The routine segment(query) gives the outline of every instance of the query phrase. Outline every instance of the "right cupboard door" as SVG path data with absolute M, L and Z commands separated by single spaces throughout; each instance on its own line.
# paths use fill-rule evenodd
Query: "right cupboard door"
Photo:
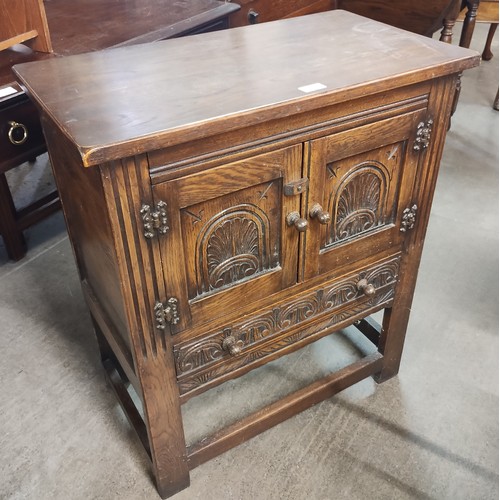
M 326 273 L 335 274 L 345 266 L 359 262 L 376 255 L 381 257 L 401 248 L 409 225 L 401 224 L 404 213 L 415 210 L 412 200 L 412 193 L 420 158 L 420 152 L 414 149 L 417 128 L 425 119 L 425 110 L 418 110 L 311 141 L 306 152 L 310 185 L 307 207 L 309 226 L 306 234 L 303 271 L 305 280 Z

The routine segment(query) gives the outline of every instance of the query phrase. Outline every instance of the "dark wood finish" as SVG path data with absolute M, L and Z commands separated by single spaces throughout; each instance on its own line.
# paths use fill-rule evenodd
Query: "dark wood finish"
M 95 51 L 117 46 L 138 44 L 227 28 L 229 14 L 238 10 L 239 5 L 213 0 L 205 0 L 168 2 L 153 0 L 106 2 L 94 0 L 80 0 L 69 3 L 65 0 L 52 0 L 44 4 L 41 0 L 21 0 L 13 11 L 11 2 L 4 0 L 0 5 L 7 15 L 0 18 L 0 32 L 8 36 L 15 31 L 28 30 L 32 39 L 29 43 L 31 49 L 23 45 L 17 45 L 6 50 L 0 50 L 0 87 L 13 86 L 17 92 L 0 99 L 0 172 L 4 172 L 38 156 L 47 150 L 36 110 L 17 84 L 13 82 L 12 66 L 19 63 L 84 52 Z M 26 249 L 22 233 L 28 221 L 33 225 L 59 208 L 59 203 L 51 200 L 58 194 L 54 192 L 45 207 L 31 205 L 19 211 L 6 201 L 1 217 L 8 220 L 1 227 L 9 257 L 18 260 L 25 255 Z M 8 137 L 12 122 L 20 123 L 19 130 L 25 126 L 29 138 L 21 144 L 12 144 Z M 24 40 L 18 37 L 14 40 L 10 38 L 9 46 L 14 42 L 19 43 Z M 30 210 L 34 211 L 30 217 L 21 219 Z M 52 51 L 49 29 L 52 36 L 53 54 L 46 54 Z M 75 19 L 78 19 L 78 29 L 75 28 Z M 3 182 L 3 189 L 8 189 L 7 185 Z M 29 26 L 37 27 L 34 31 Z
M 112 47 L 157 41 L 191 34 L 212 29 L 227 27 L 228 15 L 238 10 L 240 5 L 214 0 L 180 0 L 175 1 L 153 0 L 118 1 L 108 2 L 100 0 L 80 0 L 72 1 L 69 9 L 67 0 L 51 0 L 45 4 L 49 28 L 55 53 L 66 56 L 85 52 L 96 51 Z M 75 32 L 75 19 L 78 19 L 78 28 Z
M 436 32 L 442 30 L 441 41 L 450 42 L 453 27 L 461 6 L 461 0 L 435 0 L 431 2 L 421 2 L 413 0 L 400 0 L 396 1 L 386 0 L 334 0 L 334 7 L 342 9 L 380 21 L 409 31 L 431 37 Z
M 45 134 L 87 302 L 96 325 L 102 359 L 121 364 L 113 382 L 126 411 L 129 403 L 122 386 L 128 378 L 141 396 L 154 474 L 160 494 L 167 497 L 189 484 L 189 469 L 367 376 L 383 381 L 398 371 L 433 192 L 459 73 L 478 64 L 479 56 L 473 52 L 379 24 L 344 11 L 335 11 L 149 45 L 27 64 L 14 69 L 40 110 Z M 180 407 L 187 399 L 360 320 L 361 329 L 379 351 L 281 400 L 186 449 Z M 377 335 L 363 318 L 384 309 L 383 329 Z M 130 411 L 133 425 L 139 427 L 134 410 Z
M 375 321 L 371 317 L 367 317 L 355 322 L 354 325 L 364 336 L 374 344 L 378 346 L 379 340 L 380 338 L 381 326 Z
M 480 2 L 480 0 L 463 0 L 462 7 L 467 9 L 461 34 L 460 43 L 460 47 L 469 47 L 471 42 L 473 32 L 475 27 L 477 12 Z
M 332 5 L 332 0 L 277 0 L 272 1 L 268 0 L 240 0 L 237 2 L 241 5 L 241 9 L 230 16 L 230 27 L 237 27 L 270 21 L 326 11 L 331 9 Z
M 492 42 L 499 23 L 497 22 L 495 23 L 491 23 L 488 33 L 487 38 L 484 49 L 482 55 L 482 59 L 486 61 L 488 61 L 492 59 L 494 55 L 492 51 L 491 50 L 491 44 Z
M 317 381 L 252 414 L 232 425 L 188 448 L 188 460 L 191 469 L 236 446 L 270 428 L 330 397 L 365 378 L 378 372 L 381 367 L 382 356 L 378 352 L 370 355 L 340 370 Z

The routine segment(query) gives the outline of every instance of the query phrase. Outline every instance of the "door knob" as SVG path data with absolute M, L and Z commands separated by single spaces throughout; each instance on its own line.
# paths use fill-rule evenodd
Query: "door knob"
M 288 226 L 293 226 L 298 230 L 296 231 L 302 232 L 306 231 L 308 226 L 308 221 L 305 219 L 300 217 L 300 216 L 299 212 L 295 211 L 293 211 L 286 216 L 286 222 Z
M 357 284 L 357 289 L 365 295 L 368 296 L 372 296 L 375 294 L 376 290 L 373 284 L 367 283 L 369 282 L 365 279 L 361 279 Z
M 311 218 L 316 218 L 319 222 L 320 224 L 324 224 L 324 225 L 328 224 L 331 220 L 331 216 L 329 212 L 323 210 L 322 206 L 318 203 L 315 203 L 310 210 L 309 214 Z
M 228 352 L 231 356 L 236 356 L 241 353 L 242 349 L 242 342 L 236 340 L 232 335 L 225 338 L 224 339 L 222 343 L 222 349 Z

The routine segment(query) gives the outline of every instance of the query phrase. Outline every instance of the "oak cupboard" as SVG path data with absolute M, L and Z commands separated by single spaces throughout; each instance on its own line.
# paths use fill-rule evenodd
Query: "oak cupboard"
M 17 66 L 16 75 L 40 110 L 43 127 L 88 307 L 92 316 L 106 373 L 127 415 L 150 456 L 159 493 L 165 498 L 188 486 L 190 469 L 368 376 L 382 382 L 398 373 L 420 258 L 449 117 L 460 72 L 478 64 L 477 53 L 403 31 L 340 10 L 197 36 Z M 191 397 L 353 323 L 376 346 L 373 353 L 256 412 L 186 448 L 180 408 Z M 129 381 L 141 397 L 144 420 L 125 389 Z M 383 309 L 383 326 L 378 330 L 368 316 Z

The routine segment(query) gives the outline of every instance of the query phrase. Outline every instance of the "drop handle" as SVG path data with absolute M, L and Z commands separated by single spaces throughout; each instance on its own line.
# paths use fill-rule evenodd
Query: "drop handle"
M 306 231 L 308 226 L 308 221 L 300 216 L 299 212 L 295 211 L 293 211 L 286 216 L 286 222 L 289 227 L 293 226 L 295 227 L 297 231 L 302 232 Z
M 241 353 L 242 349 L 242 343 L 241 341 L 237 341 L 234 336 L 230 335 L 232 336 L 225 337 L 222 343 L 222 348 L 223 350 L 228 352 L 231 356 L 236 356 Z
M 249 24 L 257 24 L 259 21 L 259 13 L 252 9 L 248 12 L 248 20 Z
M 316 218 L 320 224 L 326 225 L 327 224 L 331 221 L 331 216 L 329 212 L 323 210 L 322 206 L 318 203 L 315 203 L 312 207 L 309 212 L 310 217 L 312 218 Z
M 9 121 L 8 123 L 10 126 L 8 133 L 8 138 L 12 145 L 21 145 L 25 143 L 28 138 L 28 129 L 24 124 L 13 121 Z
M 367 283 L 369 282 L 365 279 L 361 279 L 357 284 L 357 289 L 365 295 L 368 296 L 372 296 L 375 294 L 376 290 L 373 284 Z

